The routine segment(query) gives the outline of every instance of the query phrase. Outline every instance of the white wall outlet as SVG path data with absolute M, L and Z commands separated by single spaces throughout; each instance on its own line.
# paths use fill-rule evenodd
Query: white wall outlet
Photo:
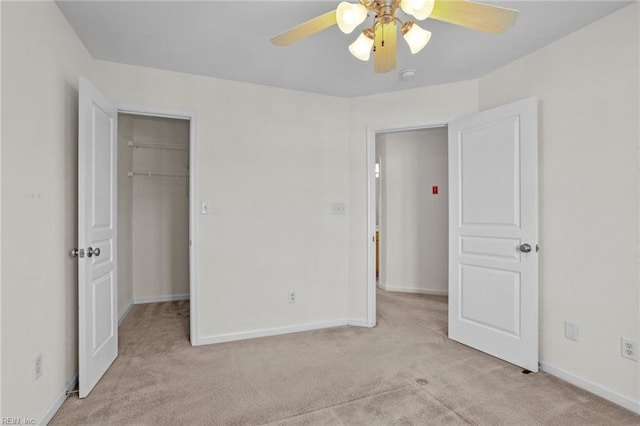
M 567 321 L 566 320 L 564 324 L 565 328 L 565 338 L 574 341 L 578 342 L 578 325 Z
M 621 356 L 633 360 L 638 361 L 638 343 L 635 341 L 629 339 L 621 338 Z
M 288 295 L 288 302 L 291 303 L 296 303 L 296 293 L 294 292 L 289 292 Z
M 336 203 L 332 203 L 331 210 L 331 214 L 334 215 L 345 215 L 346 213 L 346 203 L 342 202 L 334 202 Z
M 37 354 L 35 358 L 34 369 L 34 381 L 38 380 L 42 375 L 42 366 L 43 368 L 42 361 L 42 354 L 40 353 L 38 354 Z

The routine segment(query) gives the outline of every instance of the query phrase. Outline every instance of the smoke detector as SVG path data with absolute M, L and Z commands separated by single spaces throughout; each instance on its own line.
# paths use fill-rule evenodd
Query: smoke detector
M 403 80 L 410 80 L 414 78 L 416 74 L 416 70 L 414 69 L 405 69 L 400 72 L 400 75 Z

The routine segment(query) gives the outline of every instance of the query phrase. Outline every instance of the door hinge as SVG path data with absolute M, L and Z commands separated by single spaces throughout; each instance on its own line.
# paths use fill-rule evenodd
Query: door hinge
M 536 243 L 535 249 L 536 253 L 540 251 L 540 246 L 537 244 Z

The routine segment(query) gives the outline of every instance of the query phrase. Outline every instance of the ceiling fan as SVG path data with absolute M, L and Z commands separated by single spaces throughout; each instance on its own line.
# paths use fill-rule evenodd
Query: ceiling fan
M 409 17 L 421 21 L 429 17 L 438 20 L 489 33 L 502 33 L 513 25 L 518 15 L 516 10 L 462 0 L 359 0 L 359 3 L 340 2 L 336 9 L 301 24 L 273 37 L 270 41 L 277 46 L 286 46 L 336 24 L 342 32 L 349 34 L 367 19 L 370 14 L 374 16 L 372 26 L 364 29 L 359 36 L 349 47 L 350 52 L 359 59 L 367 62 L 374 51 L 374 69 L 376 73 L 385 73 L 396 68 L 397 27 L 399 23 L 401 33 L 413 55 L 423 49 L 431 38 L 431 33 L 417 25 L 415 21 L 410 19 L 403 22 L 395 15 L 399 9 Z

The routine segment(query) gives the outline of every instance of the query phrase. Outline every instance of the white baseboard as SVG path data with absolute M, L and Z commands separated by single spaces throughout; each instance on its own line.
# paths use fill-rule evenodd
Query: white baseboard
M 540 364 L 540 369 L 545 372 L 572 384 L 587 391 L 603 398 L 623 407 L 636 413 L 640 414 L 640 401 L 636 401 L 631 398 L 627 397 L 605 387 L 585 379 L 583 379 L 567 371 L 541 361 Z
M 133 299 L 128 302 L 128 306 L 120 316 L 118 322 L 118 324 L 119 326 L 126 317 L 132 308 L 134 304 L 134 300 Z
M 179 294 L 160 296 L 155 296 L 139 297 L 134 299 L 133 304 L 139 304 L 154 303 L 171 301 L 188 300 L 191 298 L 189 293 L 184 294 Z
M 367 321 L 365 318 L 365 320 L 355 319 L 348 319 L 347 321 L 347 325 L 353 326 L 364 327 L 371 327 Z
M 76 374 L 69 383 L 68 383 L 64 389 L 59 395 L 51 406 L 44 415 L 38 424 L 41 425 L 47 425 L 52 419 L 68 397 L 68 392 L 72 391 L 78 383 L 78 374 Z
M 335 320 L 333 321 L 324 321 L 280 327 L 265 329 L 208 336 L 200 337 L 198 340 L 199 345 L 211 344 L 235 341 L 255 338 L 272 336 L 300 332 L 349 325 L 349 320 Z
M 425 289 L 414 287 L 395 286 L 393 285 L 379 283 L 379 287 L 386 291 L 397 292 L 412 293 L 432 295 L 448 295 L 448 290 L 432 289 Z

